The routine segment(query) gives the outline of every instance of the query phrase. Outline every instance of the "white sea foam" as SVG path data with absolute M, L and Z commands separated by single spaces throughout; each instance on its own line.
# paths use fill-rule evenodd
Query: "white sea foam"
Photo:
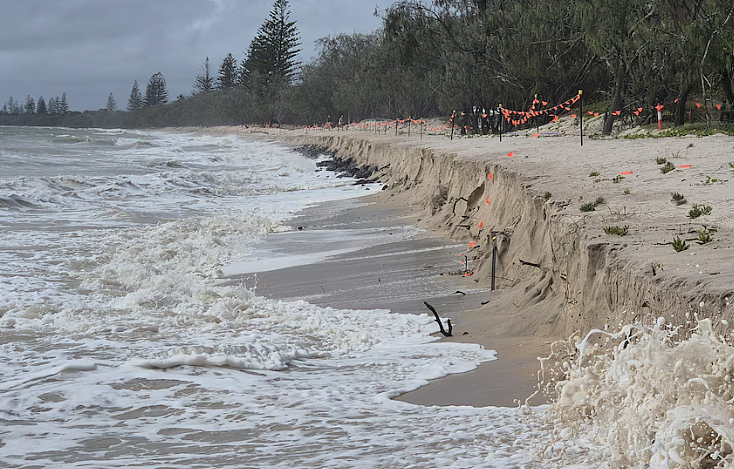
M 433 318 L 378 311 L 357 311 L 320 308 L 308 303 L 267 300 L 240 285 L 222 283 L 223 267 L 245 257 L 265 234 L 280 230 L 288 215 L 315 201 L 353 197 L 367 192 L 325 172 L 315 172 L 314 162 L 269 143 L 182 134 L 80 131 L 45 129 L 40 137 L 27 130 L 7 148 L 27 156 L 0 179 L 0 197 L 13 195 L 32 204 L 27 210 L 2 207 L 4 236 L 0 237 L 0 417 L 4 424 L 0 439 L 0 460 L 4 465 L 58 467 L 391 467 L 528 467 L 536 462 L 526 443 L 545 439 L 536 416 L 511 409 L 425 408 L 391 401 L 389 397 L 419 387 L 429 379 L 472 369 L 495 354 L 476 345 L 436 343 Z

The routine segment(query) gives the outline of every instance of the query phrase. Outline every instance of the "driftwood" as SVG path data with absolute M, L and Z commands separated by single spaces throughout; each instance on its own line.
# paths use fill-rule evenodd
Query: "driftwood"
M 424 305 L 433 313 L 436 319 L 435 320 L 438 324 L 441 332 L 444 336 L 448 337 L 452 336 L 452 325 L 450 319 L 447 320 L 448 332 L 445 330 L 438 314 L 434 307 L 429 304 L 428 302 L 424 301 Z
M 491 300 L 488 300 L 480 303 L 482 306 L 487 304 L 490 303 Z
M 466 295 L 466 293 L 458 290 L 454 293 L 456 294 L 460 294 L 464 296 Z
M 521 259 L 519 259 L 519 261 L 522 265 L 526 265 L 538 268 L 541 268 L 541 265 L 538 263 L 534 263 L 525 261 Z

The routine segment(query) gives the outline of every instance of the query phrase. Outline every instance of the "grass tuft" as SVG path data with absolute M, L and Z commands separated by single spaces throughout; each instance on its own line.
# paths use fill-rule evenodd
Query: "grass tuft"
M 592 171 L 589 175 L 589 177 L 596 177 L 600 175 L 600 173 L 596 171 Z
M 667 173 L 672 171 L 676 169 L 675 165 L 669 161 L 665 163 L 660 169 L 663 174 L 667 174 Z
M 680 194 L 681 193 L 673 192 L 675 193 L 671 193 L 671 200 L 677 204 L 675 205 L 682 205 L 686 203 L 687 203 L 687 201 L 684 195 Z
M 693 204 L 692 208 L 690 209 L 688 214 L 689 218 L 694 219 L 706 215 L 710 215 L 712 211 L 712 207 L 708 205 Z
M 626 225 L 622 227 L 618 226 L 612 226 L 606 227 L 603 229 L 606 234 L 611 235 L 625 236 L 628 232 L 629 226 Z
M 597 205 L 592 202 L 588 202 L 588 203 L 583 204 L 579 207 L 581 212 L 587 212 L 594 211 L 596 210 L 596 206 Z
M 685 240 L 681 240 L 679 237 L 675 237 L 673 241 L 670 242 L 676 252 L 681 252 L 688 249 L 689 247 Z
M 656 164 L 661 165 L 662 165 L 668 162 L 667 158 L 665 157 L 657 157 L 656 160 Z

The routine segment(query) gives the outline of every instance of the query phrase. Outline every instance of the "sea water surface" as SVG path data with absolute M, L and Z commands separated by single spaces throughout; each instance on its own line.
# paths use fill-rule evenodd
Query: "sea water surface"
M 471 468 L 572 467 L 572 459 L 584 460 L 584 450 L 571 451 L 556 440 L 542 416 L 544 410 L 458 407 L 424 407 L 392 401 L 389 397 L 426 384 L 426 380 L 471 369 L 495 356 L 477 345 L 438 342 L 432 335 L 436 326 L 428 315 L 398 315 L 385 310 L 359 311 L 322 308 L 306 303 L 268 300 L 242 286 L 223 281 L 225 266 L 241 261 L 268 232 L 291 229 L 287 219 L 307 204 L 362 195 L 365 189 L 317 168 L 315 162 L 277 144 L 238 137 L 152 131 L 0 127 L 0 467 L 300 468 Z

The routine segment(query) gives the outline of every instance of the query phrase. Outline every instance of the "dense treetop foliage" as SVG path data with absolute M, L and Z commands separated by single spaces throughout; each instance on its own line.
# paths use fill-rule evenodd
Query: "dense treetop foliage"
M 205 63 L 205 73 L 195 78 L 192 95 L 161 107 L 162 102 L 134 97 L 137 81 L 127 105 L 131 113 L 114 113 L 119 126 L 309 123 L 335 121 L 341 115 L 348 119 L 445 116 L 475 106 L 491 109 L 502 103 L 508 109 L 529 109 L 535 94 L 550 103 L 564 102 L 583 88 L 585 100 L 607 114 L 605 130 L 611 130 L 615 114 L 662 104 L 679 125 L 695 102 L 700 114 L 710 115 L 734 104 L 734 2 L 722 0 L 615 0 L 398 0 L 379 14 L 383 27 L 370 34 L 343 34 L 318 40 L 318 56 L 308 64 L 297 63 L 299 34 L 287 0 L 276 0 L 268 18 L 264 21 L 239 63 L 230 53 L 223 60 L 216 80 L 209 75 L 208 58 Z M 25 114 L 24 106 L 13 100 L 3 108 L 8 114 Z M 142 108 L 155 101 L 155 109 Z

